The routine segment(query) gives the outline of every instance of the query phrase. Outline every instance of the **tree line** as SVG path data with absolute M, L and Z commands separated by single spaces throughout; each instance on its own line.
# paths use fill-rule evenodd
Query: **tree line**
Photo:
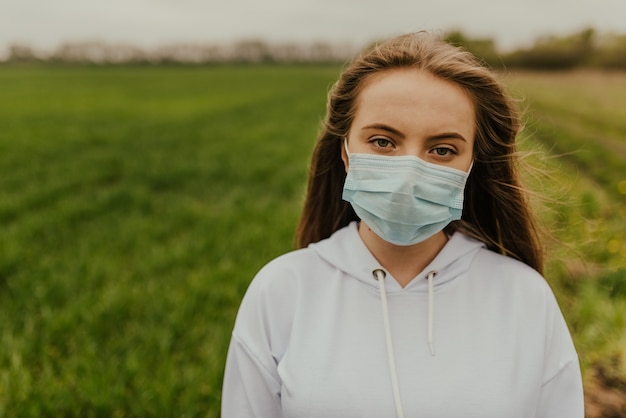
M 259 40 L 242 40 L 229 45 L 207 44 L 175 44 L 148 49 L 126 44 L 113 44 L 101 41 L 85 41 L 64 43 L 50 53 L 38 52 L 25 44 L 14 44 L 9 46 L 6 62 L 39 62 L 62 63 L 95 64 L 191 64 L 226 63 L 332 63 L 345 61 L 353 52 L 349 46 L 318 42 L 307 44 L 290 43 L 272 44 Z
M 626 34 L 601 34 L 592 28 L 588 28 L 566 36 L 549 36 L 538 39 L 532 46 L 501 54 L 497 49 L 494 41 L 490 39 L 481 39 L 471 38 L 458 31 L 450 32 L 445 35 L 445 39 L 449 42 L 463 47 L 483 59 L 486 63 L 495 68 L 515 68 L 541 70 L 564 70 L 576 68 L 593 68 L 626 70 Z
M 26 44 L 14 44 L 9 47 L 5 63 L 39 62 L 81 64 L 201 64 L 224 63 L 344 63 L 356 52 L 348 45 L 341 45 L 322 42 L 307 44 L 289 43 L 273 44 L 258 40 L 244 40 L 227 45 L 207 44 L 180 44 L 147 49 L 125 44 L 114 44 L 98 41 L 64 43 L 50 53 L 37 52 Z M 504 53 L 499 51 L 493 39 L 470 37 L 460 31 L 451 31 L 444 34 L 444 40 L 469 50 L 493 68 L 513 68 L 543 70 L 562 70 L 576 68 L 626 69 L 626 34 L 601 34 L 591 27 L 565 36 L 549 36 L 537 39 L 533 45 Z

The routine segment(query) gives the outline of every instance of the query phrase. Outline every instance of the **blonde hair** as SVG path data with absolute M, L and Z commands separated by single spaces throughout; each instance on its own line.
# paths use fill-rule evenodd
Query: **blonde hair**
M 485 243 L 489 249 L 516 258 L 540 272 L 543 268 L 543 250 L 539 241 L 536 224 L 525 190 L 520 183 L 516 139 L 521 126 L 520 118 L 515 104 L 493 72 L 484 66 L 470 53 L 447 43 L 427 32 L 419 32 L 400 36 L 370 48 L 357 57 L 342 73 L 329 93 L 326 116 L 312 157 L 306 199 L 296 234 L 296 245 L 302 247 L 328 237 L 337 230 L 358 218 L 349 203 L 342 200 L 342 191 L 346 173 L 341 157 L 341 142 L 350 129 L 356 110 L 359 95 L 369 77 L 383 71 L 400 68 L 421 70 L 460 86 L 471 96 L 476 108 L 476 133 L 474 149 L 474 164 L 465 189 L 465 201 L 462 219 L 449 224 L 445 232 L 460 231 Z

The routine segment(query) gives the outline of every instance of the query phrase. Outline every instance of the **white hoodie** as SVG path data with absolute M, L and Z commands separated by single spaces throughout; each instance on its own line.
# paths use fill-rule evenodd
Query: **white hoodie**
M 403 289 L 387 272 L 382 293 L 373 271 L 382 268 L 359 237 L 355 222 L 325 240 L 277 258 L 264 267 L 253 280 L 241 304 L 228 353 L 222 397 L 222 418 L 334 417 L 389 418 L 398 416 L 415 417 L 459 418 L 520 417 L 583 418 L 583 393 L 578 359 L 568 330 L 553 294 L 544 279 L 529 266 L 485 249 L 483 244 L 458 233 L 454 234 L 443 249 L 424 271 Z M 396 363 L 390 366 L 389 342 Z M 397 371 L 397 392 L 393 387 L 393 375 Z M 390 319 L 387 331 L 384 318 L 387 313 Z M 430 292 L 427 278 L 430 272 L 432 287 Z

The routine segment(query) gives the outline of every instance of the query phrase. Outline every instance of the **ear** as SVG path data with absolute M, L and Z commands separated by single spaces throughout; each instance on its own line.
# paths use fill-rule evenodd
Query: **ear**
M 347 173 L 349 165 L 349 160 L 348 155 L 346 150 L 347 144 L 347 139 L 343 139 L 341 146 L 341 158 L 344 164 L 345 169 L 346 173 Z

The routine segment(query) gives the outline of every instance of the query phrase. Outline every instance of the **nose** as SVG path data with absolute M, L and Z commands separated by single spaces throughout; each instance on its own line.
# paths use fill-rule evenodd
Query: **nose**
M 402 144 L 398 149 L 397 155 L 405 156 L 409 155 L 417 157 L 421 159 L 425 158 L 426 151 L 421 147 L 416 144 Z

